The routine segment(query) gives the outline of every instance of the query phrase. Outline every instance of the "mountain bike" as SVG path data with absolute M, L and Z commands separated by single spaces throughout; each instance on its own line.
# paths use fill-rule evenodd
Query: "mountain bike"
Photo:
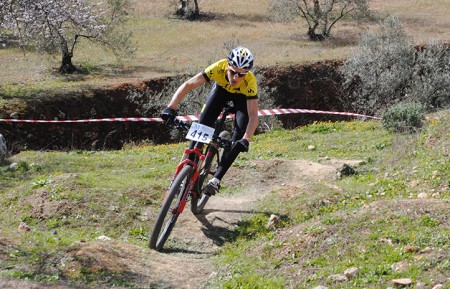
M 226 105 L 223 109 L 215 128 L 208 127 L 194 122 L 190 125 L 182 120 L 175 119 L 174 124 L 177 129 L 187 131 L 186 138 L 192 141 L 197 142 L 205 143 L 206 147 L 203 154 L 203 149 L 196 146 L 192 148 L 186 148 L 180 162 L 177 166 L 173 178 L 164 198 L 154 226 L 151 234 L 149 244 L 150 248 L 161 251 L 171 232 L 179 216 L 183 211 L 187 203 L 190 201 L 190 209 L 193 214 L 198 214 L 202 212 L 210 197 L 202 192 L 204 187 L 207 182 L 214 174 L 220 161 L 224 150 L 230 149 L 231 145 L 231 136 L 229 132 L 223 129 L 227 116 L 234 113 L 234 107 Z

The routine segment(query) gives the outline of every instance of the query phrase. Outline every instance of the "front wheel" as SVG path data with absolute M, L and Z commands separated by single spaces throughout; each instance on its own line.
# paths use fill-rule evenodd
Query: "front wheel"
M 171 232 L 176 222 L 179 215 L 183 209 L 186 201 L 184 197 L 188 195 L 184 192 L 189 189 L 189 185 L 193 172 L 193 167 L 187 165 L 182 168 L 173 181 L 164 199 L 151 235 L 149 245 L 151 249 L 156 249 L 157 251 L 161 251 Z
M 209 146 L 206 151 L 206 157 L 203 168 L 200 172 L 196 183 L 195 188 L 196 193 L 192 195 L 191 202 L 190 201 L 191 207 L 191 211 L 193 214 L 197 214 L 201 213 L 204 207 L 209 199 L 208 195 L 202 193 L 204 185 L 208 183 L 204 181 L 209 180 L 213 173 L 212 169 L 217 169 L 213 168 L 214 162 L 215 158 L 217 154 L 217 150 L 213 147 Z
M 223 153 L 223 149 L 221 148 L 218 150 L 212 146 L 208 146 L 205 153 L 206 157 L 203 168 L 200 172 L 195 187 L 196 194 L 193 195 L 191 199 L 191 209 L 192 213 L 197 214 L 201 213 L 209 199 L 208 195 L 202 193 L 204 187 L 213 176 L 218 166 Z M 231 137 L 230 133 L 224 129 L 219 135 L 220 140 L 230 141 Z

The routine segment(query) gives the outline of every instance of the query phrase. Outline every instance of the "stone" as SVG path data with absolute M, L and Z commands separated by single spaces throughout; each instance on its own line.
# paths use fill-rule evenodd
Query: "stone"
M 412 284 L 412 280 L 408 278 L 403 278 L 399 279 L 393 279 L 392 281 L 393 285 L 397 287 L 406 286 L 410 286 Z
M 353 279 L 354 278 L 358 275 L 359 271 L 359 269 L 355 267 L 351 267 L 353 268 L 350 268 L 344 271 L 344 275 L 349 279 Z
M 407 246 L 404 248 L 404 252 L 408 253 L 409 252 L 418 252 L 420 251 L 420 247 L 418 246 Z
M 272 214 L 270 217 L 266 227 L 272 229 L 278 228 L 280 225 L 280 219 L 278 215 Z
M 31 231 L 31 229 L 25 222 L 21 222 L 19 225 L 18 230 L 20 232 L 26 232 Z
M 104 235 L 102 235 L 96 238 L 99 240 L 104 241 L 109 241 L 112 239 L 109 237 Z
M 343 282 L 348 281 L 348 279 L 345 275 L 341 274 L 335 274 L 337 275 L 332 275 L 327 278 L 329 280 L 333 282 Z
M 428 194 L 426 193 L 419 193 L 418 196 L 419 199 L 424 199 L 428 198 Z
M 392 266 L 393 271 L 396 272 L 402 272 L 406 271 L 408 267 L 408 263 L 405 261 L 401 261 L 394 263 Z
M 338 170 L 337 174 L 338 178 L 342 178 L 343 177 L 357 174 L 357 171 L 351 167 L 351 166 L 347 164 L 343 164 L 341 168 Z

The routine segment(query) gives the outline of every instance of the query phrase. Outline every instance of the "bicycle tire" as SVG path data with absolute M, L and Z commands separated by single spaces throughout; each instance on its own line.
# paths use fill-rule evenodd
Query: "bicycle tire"
M 219 154 L 219 161 L 222 157 L 223 149 L 219 148 L 218 150 L 211 146 L 208 146 L 206 150 L 205 155 L 207 156 L 204 163 L 204 167 L 199 174 L 198 179 L 196 186 L 197 194 L 192 196 L 191 201 L 191 212 L 194 214 L 198 214 L 202 212 L 205 206 L 209 199 L 208 195 L 202 193 L 205 181 L 206 181 L 213 177 L 213 173 L 212 173 L 211 169 L 214 165 L 217 170 L 218 162 L 214 163 L 216 159 L 217 154 Z M 222 131 L 219 135 L 219 137 L 229 140 L 231 139 L 231 134 L 227 131 Z M 207 153 L 209 149 L 212 153 Z
M 199 174 L 197 182 L 195 188 L 197 193 L 191 197 L 190 207 L 193 214 L 197 214 L 201 213 L 209 198 L 207 195 L 202 193 L 203 185 L 205 181 L 211 173 L 211 167 L 218 151 L 209 145 L 205 153 L 207 157 L 206 157 L 204 162 L 204 166 Z
M 163 247 L 174 227 L 179 215 L 178 209 L 182 200 L 184 193 L 188 188 L 190 180 L 193 174 L 193 167 L 188 165 L 187 165 L 182 168 L 173 181 L 163 202 L 150 237 L 149 247 L 151 248 L 161 252 Z

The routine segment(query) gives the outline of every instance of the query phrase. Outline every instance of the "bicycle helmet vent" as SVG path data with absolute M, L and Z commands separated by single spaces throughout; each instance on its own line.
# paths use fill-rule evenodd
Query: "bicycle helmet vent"
M 228 55 L 228 59 L 229 63 L 230 64 L 237 67 L 237 68 L 250 70 L 253 66 L 254 58 L 252 54 L 249 49 L 245 48 L 246 47 L 239 46 L 230 51 Z

